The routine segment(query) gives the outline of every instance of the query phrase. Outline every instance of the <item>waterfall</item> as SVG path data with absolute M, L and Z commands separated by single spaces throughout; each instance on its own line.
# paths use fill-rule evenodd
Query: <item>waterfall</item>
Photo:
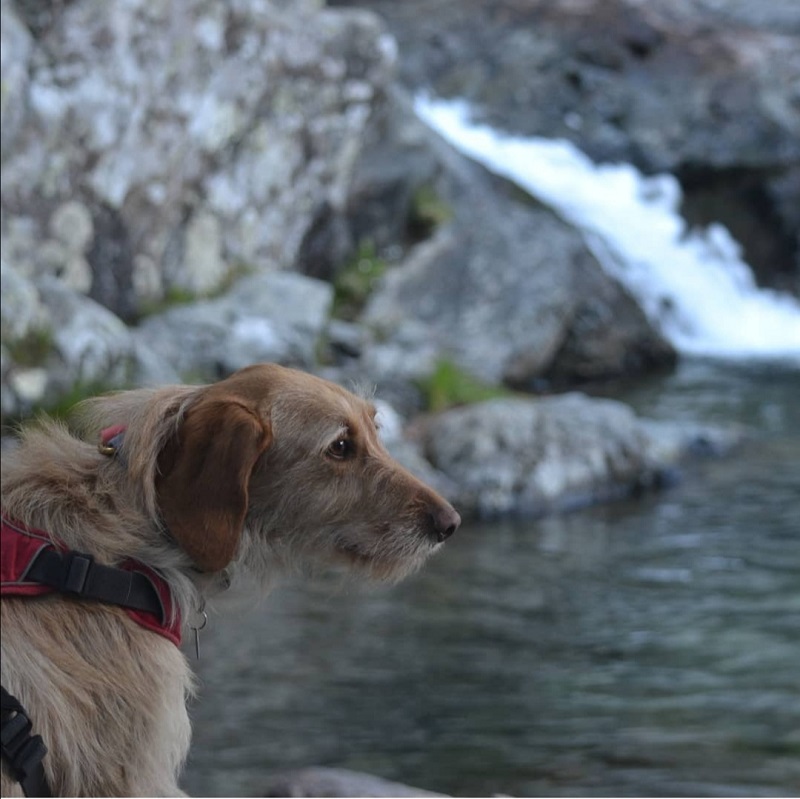
M 680 214 L 681 188 L 673 175 L 645 176 L 629 164 L 595 164 L 569 141 L 513 136 L 470 122 L 469 107 L 464 101 L 432 100 L 419 95 L 414 102 L 418 116 L 464 154 L 523 188 L 581 231 L 586 243 L 605 270 L 630 289 L 652 322 L 682 353 L 729 358 L 784 358 L 800 362 L 800 303 L 794 297 L 758 287 L 737 243 L 723 226 L 716 223 L 704 229 L 690 229 Z

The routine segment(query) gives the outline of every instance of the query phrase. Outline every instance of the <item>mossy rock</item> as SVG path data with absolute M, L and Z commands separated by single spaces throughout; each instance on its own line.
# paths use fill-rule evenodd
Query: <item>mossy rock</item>
M 22 337 L 15 340 L 4 341 L 9 356 L 16 365 L 23 367 L 38 367 L 44 364 L 53 349 L 53 335 L 51 330 L 44 328 L 32 330 Z
M 413 241 L 421 241 L 431 236 L 439 226 L 451 220 L 454 215 L 453 208 L 444 200 L 440 196 L 430 184 L 426 184 L 419 187 L 412 196 L 408 219 L 408 233 Z
M 208 291 L 196 292 L 181 286 L 171 286 L 167 288 L 161 298 L 142 301 L 138 316 L 138 320 L 164 312 L 172 308 L 206 300 L 211 300 L 224 295 L 230 290 L 239 279 L 255 273 L 256 269 L 251 264 L 240 263 L 233 266 L 216 287 Z
M 350 322 L 356 319 L 366 303 L 377 282 L 386 272 L 387 262 L 376 254 L 375 246 L 370 240 L 360 245 L 355 256 L 341 271 L 334 282 L 333 316 Z
M 417 383 L 425 399 L 426 406 L 429 411 L 438 412 L 452 407 L 473 404 L 500 397 L 515 396 L 515 393 L 501 386 L 489 385 L 448 359 L 440 359 L 431 374 Z

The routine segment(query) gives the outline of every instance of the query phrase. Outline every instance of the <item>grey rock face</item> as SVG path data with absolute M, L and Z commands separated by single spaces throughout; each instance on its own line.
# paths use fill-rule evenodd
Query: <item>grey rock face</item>
M 410 394 L 408 380 L 430 371 L 438 358 L 451 357 L 486 380 L 526 386 L 550 370 L 554 383 L 635 370 L 672 356 L 628 298 L 610 280 L 601 295 L 620 294 L 611 314 L 585 305 L 602 274 L 576 234 L 545 210 L 518 202 L 504 186 L 447 149 L 415 118 L 409 102 L 392 83 L 396 49 L 374 16 L 360 11 L 328 11 L 311 2 L 283 5 L 263 1 L 232 7 L 191 0 L 156 8 L 140 0 L 121 6 L 83 0 L 51 10 L 46 19 L 27 20 L 37 35 L 31 38 L 8 1 L 2 7 L 24 74 L 10 109 L 19 107 L 19 134 L 3 155 L 2 234 L 4 251 L 20 273 L 34 280 L 52 277 L 129 321 L 164 301 L 197 297 L 197 304 L 144 320 L 135 337 L 185 374 L 213 378 L 251 360 L 267 358 L 311 367 L 315 362 L 312 338 L 287 334 L 286 307 L 271 307 L 269 289 L 258 310 L 244 314 L 227 302 L 207 299 L 243 270 L 259 274 L 283 268 L 331 279 L 351 252 L 366 241 L 400 262 L 368 313 L 376 341 L 364 334 L 355 352 L 369 377 L 397 385 L 397 394 Z M 421 189 L 438 192 L 453 210 L 453 223 L 431 240 L 414 217 L 415 194 Z M 591 316 L 593 341 L 610 343 L 585 356 L 598 362 L 587 367 L 570 331 L 584 327 Z M 607 320 L 627 317 L 636 322 L 616 330 Z
M 8 2 L 3 4 L 4 82 L 6 61 L 20 74 L 3 100 L 3 243 L 14 250 L 14 261 L 24 274 L 76 275 L 77 287 L 124 318 L 136 316 L 145 300 L 159 299 L 172 290 L 200 294 L 217 289 L 240 264 L 261 270 L 292 266 L 320 203 L 342 210 L 360 140 L 376 96 L 389 77 L 394 55 L 373 15 L 360 12 L 327 12 L 311 1 L 285 8 L 264 0 L 236 5 L 190 0 L 158 5 L 143 1 L 121 4 L 84 0 L 64 5 L 37 42 L 32 40 Z M 89 217 L 88 240 L 63 242 L 63 206 L 71 201 Z M 27 219 L 26 229 L 9 220 Z
M 1 10 L 2 16 L 2 26 L 0 30 L 0 68 L 2 72 L 2 91 L 0 95 L 0 152 L 4 156 L 17 140 L 19 132 L 25 121 L 28 84 L 28 71 L 33 46 L 32 37 L 9 0 L 2 0 Z
M 32 283 L 21 275 L 5 260 L 0 267 L 0 290 L 2 296 L 0 332 L 5 343 L 15 342 L 23 339 L 35 331 L 49 328 L 47 313 L 41 303 L 38 292 Z

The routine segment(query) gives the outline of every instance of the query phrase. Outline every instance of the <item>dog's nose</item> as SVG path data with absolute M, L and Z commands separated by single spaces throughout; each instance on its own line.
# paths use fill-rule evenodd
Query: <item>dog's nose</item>
M 433 522 L 436 537 L 438 542 L 443 542 L 455 533 L 461 522 L 461 516 L 449 505 L 443 505 L 431 510 L 431 515 Z

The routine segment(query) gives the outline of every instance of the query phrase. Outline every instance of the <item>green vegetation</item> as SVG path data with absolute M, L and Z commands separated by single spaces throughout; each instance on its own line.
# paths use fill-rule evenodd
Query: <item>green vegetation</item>
M 387 266 L 386 262 L 376 254 L 375 247 L 372 241 L 363 241 L 360 246 L 354 258 L 343 268 L 334 281 L 334 289 L 333 316 L 348 320 L 354 320 L 362 309 L 375 285 L 378 279 L 385 273 Z
M 39 329 L 31 331 L 21 338 L 5 342 L 9 354 L 14 363 L 22 367 L 35 367 L 43 365 L 53 348 L 53 334 L 49 329 Z
M 141 302 L 138 314 L 139 319 L 166 311 L 172 307 L 189 304 L 201 298 L 200 296 L 185 288 L 172 286 L 168 288 L 162 297 L 158 299 L 145 300 Z
M 427 409 L 436 412 L 455 406 L 478 403 L 493 398 L 513 396 L 513 392 L 500 386 L 493 386 L 483 382 L 448 359 L 440 359 L 430 376 L 419 382 L 419 386 L 424 395 Z
M 254 273 L 255 268 L 248 264 L 240 263 L 234 265 L 215 288 L 202 292 L 194 292 L 184 287 L 178 286 L 171 286 L 166 289 L 162 298 L 142 302 L 139 312 L 139 319 L 163 312 L 173 307 L 190 304 L 199 301 L 213 299 L 223 295 L 241 278 Z
M 430 184 L 425 184 L 417 189 L 413 195 L 409 212 L 408 225 L 409 234 L 413 240 L 420 241 L 430 236 L 438 227 L 451 219 L 454 214 L 453 209 L 436 192 Z

